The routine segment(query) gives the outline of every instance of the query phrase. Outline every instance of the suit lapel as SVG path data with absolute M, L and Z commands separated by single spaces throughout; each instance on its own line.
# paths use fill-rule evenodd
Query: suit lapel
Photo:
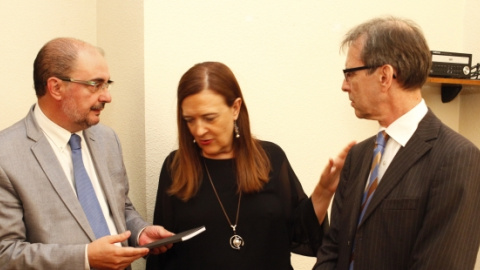
M 352 182 L 352 186 L 350 194 L 346 194 L 345 197 L 350 199 L 346 200 L 353 205 L 350 209 L 356 209 L 355 211 L 348 220 L 350 230 L 349 235 L 354 235 L 357 229 L 361 208 L 362 198 L 368 178 L 370 172 L 370 168 L 373 156 L 373 151 L 376 138 L 377 137 L 373 136 L 368 139 L 364 146 L 358 150 L 358 155 L 362 155 L 358 159 L 362 160 L 362 162 L 358 164 L 359 168 L 352 171 L 354 175 L 351 175 L 351 177 L 357 180 Z
M 61 199 L 66 207 L 81 227 L 91 240 L 96 239 L 83 210 L 70 184 L 67 179 L 59 162 L 49 142 L 44 135 L 43 131 L 38 126 L 35 119 L 32 107 L 25 121 L 28 138 L 36 142 L 30 147 L 33 154 L 58 195 Z
M 405 147 L 401 148 L 395 156 L 382 178 L 382 179 L 376 190 L 366 211 L 363 219 L 359 225 L 360 226 L 380 204 L 385 198 L 403 178 L 410 168 L 424 155 L 432 148 L 431 140 L 436 139 L 440 128 L 440 122 L 430 110 L 419 125 L 416 131 Z

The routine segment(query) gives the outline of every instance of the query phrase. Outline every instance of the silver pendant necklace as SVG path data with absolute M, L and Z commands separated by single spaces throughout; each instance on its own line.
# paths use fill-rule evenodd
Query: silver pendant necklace
M 237 210 L 235 224 L 232 224 L 227 214 L 218 194 L 212 180 L 211 176 L 207 167 L 204 159 L 203 161 L 207 174 L 208 177 L 214 192 L 220 205 L 223 212 L 229 224 L 233 231 L 233 236 L 229 238 L 231 239 L 229 241 L 231 247 L 236 250 L 240 250 L 241 247 L 244 246 L 244 241 L 241 236 L 237 235 L 236 232 L 236 228 L 238 223 L 239 213 L 241 198 L 242 193 L 240 191 L 239 196 Z

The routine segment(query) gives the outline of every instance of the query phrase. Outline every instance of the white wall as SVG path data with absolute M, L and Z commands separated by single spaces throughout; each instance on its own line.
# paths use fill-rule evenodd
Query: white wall
M 472 87 L 466 87 L 461 91 L 465 94 L 461 96 L 460 130 L 458 130 L 477 145 L 480 145 L 480 121 L 479 117 L 480 113 L 480 106 L 478 106 L 480 99 L 480 94 L 479 87 L 474 88 Z M 480 10 L 480 1 L 476 0 L 467 0 L 465 8 L 464 24 L 466 25 L 477 26 L 477 29 L 473 28 L 465 29 L 464 42 L 465 51 L 473 54 L 473 64 L 480 62 L 480 36 L 478 27 L 480 24 L 480 18 L 478 15 L 478 10 Z
M 0 106 L 1 110 L 0 123 L 0 130 L 7 127 L 26 115 L 29 108 L 36 100 L 33 84 L 33 61 L 41 47 L 49 40 L 61 36 L 72 36 L 96 44 L 96 0 L 88 0 L 65 1 L 61 0 L 35 1 L 22 0 L 16 1 L 0 0 L 0 34 L 1 38 L 0 47 Z
M 131 188 L 129 196 L 139 213 L 147 219 L 146 210 L 147 203 L 146 196 L 146 152 L 145 134 L 146 130 L 145 119 L 144 37 L 143 16 L 144 9 L 143 1 L 127 0 L 122 1 L 114 0 L 102 0 L 97 2 L 97 35 L 98 45 L 105 50 L 110 69 L 111 77 L 115 82 L 111 91 L 112 103 L 107 106 L 103 113 L 102 122 L 114 127 L 117 132 L 122 143 L 125 163 Z M 133 269 L 144 269 L 145 265 L 143 259 L 136 261 L 133 265 Z
M 98 45 L 106 51 L 106 57 L 109 62 L 111 77 L 115 82 L 111 90 L 112 102 L 103 113 L 102 121 L 114 127 L 118 133 L 123 147 L 123 152 L 131 187 L 130 196 L 136 208 L 142 215 L 146 216 L 146 193 L 145 180 L 146 176 L 145 139 L 145 121 L 144 60 L 143 1 L 131 1 L 103 0 L 98 2 L 97 30 L 98 34 Z
M 251 117 L 253 131 L 259 138 L 274 141 L 284 148 L 307 193 L 311 192 L 328 157 L 334 156 L 350 139 L 361 140 L 373 134 L 377 127 L 376 123 L 356 118 L 345 94 L 340 89 L 345 56 L 339 53 L 338 45 L 346 31 L 353 26 L 374 16 L 388 14 L 411 18 L 421 25 L 432 49 L 473 53 L 475 62 L 480 62 L 478 19 L 475 13 L 480 7 L 479 0 L 412 1 L 408 0 L 397 3 L 377 0 L 353 1 L 340 0 L 334 1 L 303 0 L 299 1 L 275 0 L 254 1 L 212 0 L 197 1 L 109 0 L 50 0 L 40 1 L 18 0 L 0 0 L 0 64 L 0 106 L 1 110 L 0 129 L 5 128 L 26 115 L 28 109 L 35 100 L 32 78 L 32 66 L 35 55 L 44 43 L 57 36 L 72 36 L 97 44 L 105 49 L 115 86 L 112 91 L 113 101 L 104 111 L 102 121 L 117 130 L 123 143 L 126 164 L 131 182 L 131 197 L 142 215 L 151 221 L 159 171 L 163 160 L 168 153 L 176 148 L 175 98 L 176 86 L 181 75 L 195 63 L 211 60 L 223 62 L 232 68 L 242 88 Z M 476 103 L 480 98 L 474 89 L 446 104 L 441 103 L 438 85 L 427 85 L 424 94 L 427 104 L 450 126 L 480 145 L 480 124 Z M 294 269 L 310 269 L 315 259 L 294 256 Z M 135 269 L 142 269 L 143 265 L 141 261 L 135 265 Z

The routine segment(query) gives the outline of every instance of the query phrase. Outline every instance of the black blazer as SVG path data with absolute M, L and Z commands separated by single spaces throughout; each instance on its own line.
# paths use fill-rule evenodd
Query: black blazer
M 480 151 L 469 141 L 443 124 L 430 110 L 419 124 L 418 128 L 406 145 L 399 150 L 384 175 L 372 199 L 361 224 L 357 225 L 360 212 L 361 197 L 366 184 L 373 153 L 375 137 L 370 138 L 354 146 L 348 154 L 332 207 L 331 228 L 317 254 L 317 262 L 313 269 L 348 269 L 353 243 L 355 243 L 354 270 L 401 269 L 473 269 L 476 259 L 480 241 L 480 215 L 477 211 L 480 207 Z

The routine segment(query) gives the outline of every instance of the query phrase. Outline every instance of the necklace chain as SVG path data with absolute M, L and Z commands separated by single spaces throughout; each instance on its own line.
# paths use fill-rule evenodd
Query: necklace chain
M 204 163 L 207 174 L 208 177 L 214 192 L 220 205 L 223 212 L 229 224 L 232 228 L 235 234 L 236 231 L 236 227 L 238 223 L 239 213 L 241 198 L 242 193 L 240 191 L 239 196 L 239 197 L 237 209 L 236 216 L 235 224 L 233 224 L 228 216 L 224 207 L 218 194 L 214 185 L 210 174 L 207 166 L 206 165 L 205 159 L 204 158 Z

